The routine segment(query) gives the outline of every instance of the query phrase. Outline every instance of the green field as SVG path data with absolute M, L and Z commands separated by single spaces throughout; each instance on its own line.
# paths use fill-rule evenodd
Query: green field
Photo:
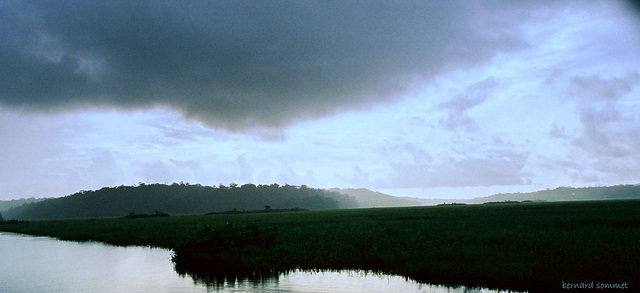
M 93 240 L 120 245 L 147 245 L 174 248 L 183 253 L 182 259 L 203 259 L 229 262 L 226 264 L 279 271 L 297 268 L 308 269 L 366 269 L 402 275 L 427 283 L 472 286 L 540 292 L 561 291 L 563 283 L 627 283 L 628 292 L 640 290 L 640 200 L 606 201 L 419 207 L 242 214 L 227 214 L 126 219 L 121 218 L 42 221 L 0 224 L 0 230 L 21 233 L 52 236 L 68 240 Z M 198 270 L 185 269 L 196 274 Z

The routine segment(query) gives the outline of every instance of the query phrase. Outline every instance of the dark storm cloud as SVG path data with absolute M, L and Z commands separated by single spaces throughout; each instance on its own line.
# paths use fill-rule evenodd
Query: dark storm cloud
M 469 1 L 284 1 L 266 2 L 244 1 L 3 1 L 0 8 L 0 103 L 10 107 L 39 110 L 64 110 L 87 106 L 111 106 L 126 109 L 169 106 L 215 127 L 236 131 L 261 127 L 276 128 L 297 121 L 319 117 L 344 109 L 359 108 L 396 98 L 412 84 L 428 81 L 446 71 L 480 64 L 499 52 L 514 50 L 526 46 L 519 37 L 518 24 L 532 7 L 509 6 Z

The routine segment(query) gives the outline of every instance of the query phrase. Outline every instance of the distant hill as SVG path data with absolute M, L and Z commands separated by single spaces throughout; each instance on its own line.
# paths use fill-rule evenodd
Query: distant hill
M 585 187 L 581 188 L 567 187 L 561 187 L 533 192 L 527 193 L 502 193 L 493 195 L 486 197 L 475 198 L 470 200 L 465 201 L 469 203 L 497 202 L 508 201 L 522 201 L 526 200 L 537 201 L 566 201 L 589 200 L 625 199 L 640 198 L 640 185 L 616 185 L 618 186 L 598 187 Z
M 413 206 L 417 206 L 421 205 L 421 202 L 412 199 L 397 197 L 363 188 L 353 189 L 345 189 L 333 188 L 328 190 L 330 191 L 337 192 L 354 197 L 358 203 L 358 207 L 364 208 L 371 207 L 392 207 Z
M 45 198 L 35 198 L 31 197 L 33 198 L 26 198 L 7 200 L 0 200 L 0 212 L 2 212 L 12 208 L 20 206 L 24 204 L 32 203 L 41 201 L 47 199 Z
M 161 212 L 173 215 L 178 214 L 201 214 L 234 210 L 256 210 L 268 208 L 273 209 L 290 209 L 295 208 L 311 210 L 349 208 L 357 207 L 357 201 L 352 197 L 339 193 L 320 189 L 287 185 L 281 186 L 275 184 L 258 186 L 251 184 L 213 187 L 209 186 L 176 184 L 170 185 L 156 184 L 146 185 L 142 184 L 138 186 L 124 186 L 109 188 L 104 188 L 94 191 L 84 191 L 64 197 L 48 199 L 15 207 L 2 212 L 4 219 L 30 220 L 37 219 L 117 217 L 125 216 L 131 213 L 140 214 L 150 214 Z

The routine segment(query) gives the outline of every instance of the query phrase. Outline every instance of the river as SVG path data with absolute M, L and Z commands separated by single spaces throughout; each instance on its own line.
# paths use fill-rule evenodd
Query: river
M 171 259 L 171 251 L 166 249 L 142 247 L 117 247 L 94 242 L 78 242 L 62 241 L 47 237 L 28 236 L 19 234 L 0 232 L 0 292 L 449 292 L 497 292 L 484 289 L 454 288 L 416 283 L 399 276 L 392 276 L 353 271 L 325 272 L 314 272 L 296 271 L 274 277 L 239 279 L 220 279 L 215 282 L 194 279 L 188 276 L 181 276 L 175 271 Z

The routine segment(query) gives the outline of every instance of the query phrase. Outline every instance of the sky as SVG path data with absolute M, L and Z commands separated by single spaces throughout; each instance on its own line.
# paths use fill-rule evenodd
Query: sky
M 56 197 L 107 186 L 183 182 L 211 185 L 238 183 L 307 185 L 318 188 L 366 188 L 395 195 L 428 198 L 469 198 L 503 192 L 526 192 L 562 186 L 601 186 L 640 183 L 640 6 L 630 1 L 248 1 L 0 1 L 0 200 L 33 197 Z

